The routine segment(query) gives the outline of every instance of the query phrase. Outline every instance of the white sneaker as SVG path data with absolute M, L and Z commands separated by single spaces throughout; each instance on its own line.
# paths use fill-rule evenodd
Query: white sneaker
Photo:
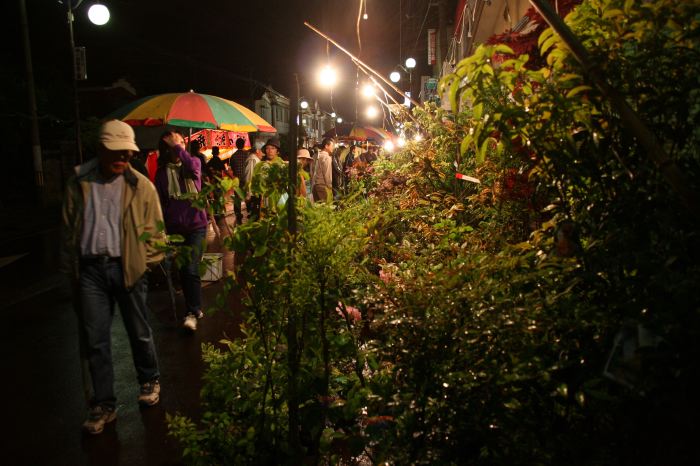
M 183 325 L 184 328 L 189 330 L 193 332 L 196 331 L 197 327 L 197 319 L 194 315 L 190 314 L 188 314 L 185 318 Z

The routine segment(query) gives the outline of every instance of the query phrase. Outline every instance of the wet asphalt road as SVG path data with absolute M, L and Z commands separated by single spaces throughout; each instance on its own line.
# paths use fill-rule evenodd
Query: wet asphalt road
M 24 248 L 28 254 L 0 269 L 1 316 L 0 337 L 4 383 L 0 384 L 0 398 L 3 402 L 3 430 L 0 463 L 10 465 L 182 465 L 180 446 L 168 435 L 165 420 L 166 413 L 181 413 L 195 418 L 200 415 L 199 394 L 203 367 L 200 348 L 203 342 L 218 342 L 224 335 L 231 338 L 239 336 L 240 300 L 236 294 L 229 295 L 225 310 L 204 316 L 195 335 L 186 333 L 175 320 L 165 282 L 157 271 L 152 278 L 149 299 L 161 374 L 161 403 L 155 407 L 141 410 L 137 403 L 138 387 L 127 337 L 118 310 L 115 314 L 112 333 L 112 342 L 118 410 L 117 421 L 109 425 L 101 435 L 91 436 L 82 433 L 81 426 L 86 414 L 78 352 L 77 323 L 67 291 L 58 285 L 60 278 L 56 275 L 55 244 L 56 232 L 49 229 L 33 238 L 30 250 L 25 245 L 12 251 L 5 249 L 2 254 L 21 253 Z M 214 281 L 203 288 L 205 306 L 214 301 L 222 286 Z M 180 317 L 184 306 L 182 295 L 178 292 L 177 301 Z M 225 269 L 233 265 L 231 254 L 224 257 Z M 218 249 L 210 232 L 210 251 Z

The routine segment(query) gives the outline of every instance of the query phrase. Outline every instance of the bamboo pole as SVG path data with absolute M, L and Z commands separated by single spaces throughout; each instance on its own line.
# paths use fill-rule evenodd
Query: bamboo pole
M 679 196 L 688 209 L 696 216 L 698 216 L 698 204 L 697 193 L 690 189 L 688 182 L 679 168 L 669 157 L 653 133 L 639 117 L 622 96 L 608 83 L 599 67 L 591 60 L 584 46 L 556 12 L 551 7 L 546 0 L 530 0 L 530 2 L 558 35 L 559 35 L 581 65 L 586 75 L 600 91 L 611 103 L 613 107 L 619 114 L 623 123 L 633 134 L 646 152 L 648 157 L 656 164 L 671 187 Z
M 369 71 L 380 79 L 389 86 L 396 92 L 404 97 L 404 92 L 399 89 L 371 67 L 347 50 L 326 34 L 322 32 L 307 22 L 303 24 L 334 45 L 340 50 L 351 57 L 352 61 Z M 416 107 L 421 105 L 410 96 L 410 100 Z

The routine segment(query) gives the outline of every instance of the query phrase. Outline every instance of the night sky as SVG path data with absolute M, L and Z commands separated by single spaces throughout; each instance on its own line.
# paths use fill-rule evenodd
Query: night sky
M 315 83 L 315 70 L 327 60 L 326 41 L 302 25 L 305 20 L 325 31 L 354 53 L 358 52 L 355 24 L 359 1 L 349 0 L 228 1 L 220 0 L 202 0 L 198 2 L 175 0 L 103 0 L 111 12 L 110 22 L 104 26 L 95 26 L 86 18 L 90 1 L 86 0 L 76 11 L 75 30 L 76 44 L 86 46 L 88 80 L 80 83 L 82 87 L 107 86 L 122 77 L 134 86 L 139 96 L 169 92 L 184 92 L 190 89 L 237 100 L 245 104 L 252 94 L 258 91 L 242 78 L 251 78 L 289 95 L 293 72 L 299 72 L 302 80 L 302 94 L 310 98 L 319 98 L 325 108 L 330 109 L 329 91 L 318 88 Z M 70 108 L 70 75 L 70 58 L 64 5 L 55 0 L 26 0 L 40 110 L 65 114 L 64 108 Z M 399 0 L 367 0 L 368 21 L 361 20 L 362 59 L 386 75 L 409 55 L 425 12 L 424 1 L 402 0 L 403 14 L 399 14 Z M 341 80 L 333 94 L 334 108 L 349 121 L 355 118 L 355 69 L 347 57 L 331 45 L 327 57 L 341 70 Z M 21 79 L 25 74 L 18 11 L 7 32 L 11 32 L 11 72 Z M 424 35 L 414 54 L 421 64 L 425 48 Z M 403 18 L 403 41 L 399 40 L 399 18 Z M 17 1 L 11 3 L 17 12 Z

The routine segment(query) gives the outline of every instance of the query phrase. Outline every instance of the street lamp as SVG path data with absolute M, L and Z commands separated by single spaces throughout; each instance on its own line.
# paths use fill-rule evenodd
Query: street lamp
M 369 106 L 366 110 L 366 116 L 370 119 L 375 119 L 379 112 L 376 106 Z
M 361 91 L 363 96 L 367 98 L 371 98 L 375 96 L 375 89 L 373 85 L 368 83 L 363 86 Z
M 389 76 L 390 80 L 394 83 L 398 83 L 400 80 L 400 73 L 397 71 L 392 71 Z
M 324 87 L 333 87 L 337 82 L 338 78 L 337 73 L 330 65 L 325 65 L 321 70 L 319 74 L 319 83 Z
M 344 121 L 343 120 L 341 117 L 337 117 L 337 120 L 336 120 L 338 124 L 340 124 Z
M 82 164 L 83 160 L 82 144 L 81 139 L 79 100 L 78 95 L 77 80 L 86 78 L 78 75 L 78 66 L 77 57 L 73 27 L 74 16 L 72 12 L 83 4 L 83 0 L 77 0 L 74 5 L 72 0 L 66 0 L 67 14 L 71 56 L 73 68 L 73 94 L 74 106 L 76 147 L 78 158 L 78 163 Z M 88 17 L 95 25 L 105 25 L 109 20 L 109 11 L 106 6 L 99 4 L 93 4 L 88 12 Z M 84 49 L 81 49 L 80 55 L 84 55 Z
M 91 5 L 88 11 L 88 17 L 93 24 L 100 26 L 106 24 L 110 18 L 110 14 L 109 10 L 106 6 L 99 3 Z
M 307 100 L 303 99 L 300 102 L 300 108 L 304 110 L 308 109 L 309 108 L 309 104 Z

